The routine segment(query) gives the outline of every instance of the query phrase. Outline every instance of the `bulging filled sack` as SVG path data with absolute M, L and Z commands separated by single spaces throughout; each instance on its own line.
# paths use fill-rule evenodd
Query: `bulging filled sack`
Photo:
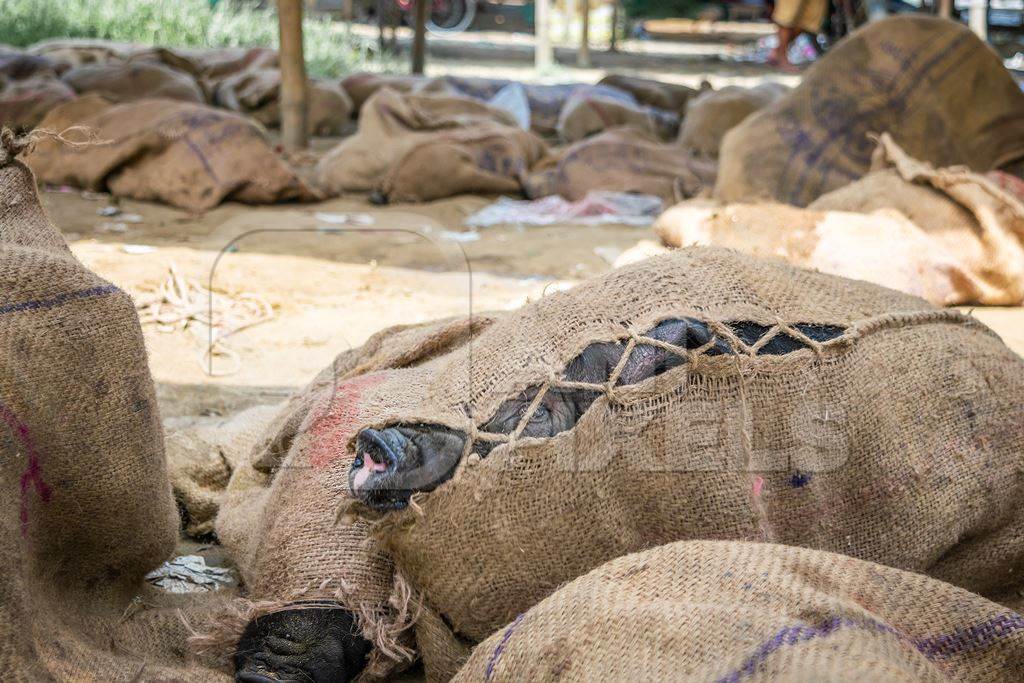
M 357 132 L 332 149 L 317 165 L 318 183 L 331 194 L 378 190 L 394 201 L 424 201 L 466 192 L 518 192 L 521 178 L 546 149 L 535 136 L 519 128 L 509 113 L 468 98 L 437 95 L 405 94 L 386 88 L 376 93 L 363 107 Z
M 631 93 L 639 103 L 660 109 L 682 114 L 687 110 L 689 101 L 703 91 L 712 88 L 707 81 L 702 82 L 700 90 L 683 85 L 670 83 L 629 75 L 612 73 L 607 75 L 597 83 Z
M 75 98 L 75 92 L 61 81 L 53 78 L 43 76 L 11 81 L 0 76 L 0 126 L 5 126 L 19 132 L 31 130 L 41 121 L 50 110 Z
M 903 15 L 868 24 L 847 38 L 807 70 L 799 85 L 783 98 L 745 120 L 726 135 L 720 150 L 721 165 L 714 197 L 725 202 L 771 199 L 804 207 L 823 194 L 861 177 L 869 168 L 874 145 L 867 134 L 888 132 L 908 155 L 940 167 L 960 165 L 984 172 L 1024 157 L 1024 95 L 995 52 L 962 24 L 921 15 Z
M 937 682 L 948 680 L 1010 682 L 1024 678 L 1024 616 L 980 597 L 928 577 L 830 553 L 770 544 L 704 541 L 675 543 L 613 560 L 559 590 L 493 634 L 477 648 L 453 681 L 650 680 L 859 682 L 869 680 Z
M 635 104 L 615 98 L 583 92 L 568 99 L 559 116 L 557 129 L 559 138 L 562 142 L 571 143 L 613 127 L 626 126 L 637 129 L 664 141 L 674 139 L 679 131 L 680 118 L 677 113 L 644 105 Z
M 220 80 L 214 90 L 213 101 L 216 105 L 235 111 L 246 113 L 268 127 L 279 127 L 281 122 L 280 99 L 281 76 L 279 68 L 269 67 L 241 71 Z M 307 88 L 307 130 L 312 135 L 322 136 L 339 135 L 352 116 L 352 102 L 341 86 L 321 80 L 309 80 Z
M 398 92 L 409 93 L 429 80 L 427 77 L 415 75 L 392 75 L 358 72 L 343 78 L 340 82 L 341 86 L 349 96 L 353 104 L 353 115 L 358 117 L 364 104 L 378 91 L 386 87 Z
M 410 664 L 415 656 L 410 625 L 419 610 L 406 583 L 395 577 L 391 560 L 368 534 L 368 522 L 339 519 L 351 500 L 348 490 L 348 474 L 353 457 L 346 444 L 360 420 L 371 419 L 360 397 L 397 368 L 417 365 L 434 355 L 465 345 L 495 320 L 490 315 L 391 328 L 375 335 L 362 347 L 342 354 L 276 416 L 245 461 L 236 466 L 221 498 L 216 524 L 217 536 L 238 564 L 254 606 L 250 618 L 317 601 L 328 601 L 354 616 L 356 633 L 372 648 L 361 676 L 372 681 Z M 237 631 L 224 642 L 230 652 L 239 638 Z
M 0 480 L 4 493 L 0 507 L 0 549 L 6 561 L 0 580 L 0 631 L 5 639 L 0 657 L 5 679 L 76 681 L 158 679 L 197 681 L 227 680 L 227 676 L 187 658 L 183 647 L 190 633 L 181 617 L 201 627 L 205 608 L 191 599 L 177 598 L 148 587 L 142 577 L 169 556 L 176 544 L 178 519 L 167 476 L 158 409 L 134 304 L 128 295 L 78 263 L 40 207 L 31 171 L 14 157 L 24 145 L 5 130 L 0 135 L 0 359 Z
M 698 539 L 759 540 L 831 551 L 931 576 L 993 599 L 1006 599 L 1020 589 L 1024 548 L 1018 542 L 1024 523 L 1020 470 L 1024 463 L 1024 363 L 994 333 L 968 316 L 889 289 L 711 248 L 680 249 L 622 268 L 502 316 L 464 345 L 389 371 L 358 396 L 359 414 L 348 433 L 354 512 L 378 520 L 374 535 L 452 638 L 479 642 L 560 585 L 615 557 L 672 541 Z
M 256 204 L 294 200 L 309 201 L 318 197 L 273 150 L 260 126 L 241 116 L 202 105 L 170 100 L 146 100 L 114 105 L 96 95 L 79 98 L 52 110 L 38 127 L 59 132 L 74 125 L 92 128 L 103 145 L 69 146 L 44 138 L 25 159 L 42 182 L 110 192 L 114 195 L 161 202 L 190 211 L 205 211 L 227 200 Z
M 679 145 L 690 152 L 706 158 L 717 159 L 722 141 L 726 134 L 752 114 L 766 107 L 786 94 L 790 89 L 786 86 L 775 83 L 765 83 L 752 87 L 728 86 L 718 90 L 709 90 L 698 95 L 688 104 L 678 138 Z
M 141 60 L 124 62 L 116 61 L 82 65 L 70 69 L 62 75 L 62 81 L 80 94 L 97 94 L 113 102 L 126 102 L 152 98 L 163 98 L 195 103 L 205 103 L 206 99 L 202 90 L 194 79 L 189 74 L 158 63 Z
M 716 169 L 715 164 L 694 159 L 674 145 L 661 143 L 651 135 L 630 127 L 614 128 L 554 151 L 534 166 L 524 182 L 525 193 L 531 198 L 558 195 L 573 201 L 581 199 L 594 190 L 642 193 L 657 196 L 669 203 L 696 195 L 713 184 Z

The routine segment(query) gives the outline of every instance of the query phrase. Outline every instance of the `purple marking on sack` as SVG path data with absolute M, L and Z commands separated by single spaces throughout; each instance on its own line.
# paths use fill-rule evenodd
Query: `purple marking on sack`
M 979 624 L 956 630 L 951 634 L 943 634 L 913 639 L 906 636 L 892 626 L 872 620 L 858 620 L 842 617 L 834 617 L 825 621 L 819 626 L 795 626 L 782 628 L 771 638 L 763 643 L 744 663 L 740 668 L 719 679 L 716 683 L 736 683 L 745 677 L 752 676 L 760 665 L 764 663 L 770 655 L 781 648 L 827 637 L 842 629 L 860 629 L 892 635 L 913 647 L 930 660 L 942 659 L 989 646 L 998 640 L 1024 629 L 1024 616 L 1013 612 L 1007 612 Z
M 27 453 L 28 461 L 26 468 L 20 478 L 20 509 L 19 514 L 22 537 L 27 534 L 28 526 L 28 494 L 30 486 L 34 487 L 43 503 L 48 503 L 52 496 L 52 489 L 42 480 L 41 465 L 29 429 L 15 414 L 9 407 L 0 402 L 0 416 L 8 425 Z
M 525 615 L 524 613 L 518 615 L 505 631 L 501 640 L 491 655 L 486 666 L 485 681 L 491 681 L 495 667 L 503 652 L 510 637 Z
M 813 129 L 807 129 L 796 117 L 780 120 L 776 130 L 783 140 L 790 143 L 790 151 L 778 181 L 777 194 L 782 194 L 785 187 L 789 185 L 788 202 L 798 204 L 807 184 L 816 178 L 819 185 L 812 191 L 819 194 L 824 177 L 832 172 L 852 180 L 849 169 L 845 169 L 827 154 L 837 147 L 849 150 L 850 144 L 863 144 L 865 135 L 878 121 L 878 115 L 907 116 L 910 97 L 927 85 L 934 86 L 948 78 L 953 70 L 962 63 L 958 51 L 971 46 L 973 37 L 969 32 L 965 32 L 943 45 L 933 45 L 934 54 L 920 61 L 916 68 L 909 68 L 914 60 L 922 57 L 921 53 L 899 59 L 899 69 L 888 78 L 887 88 L 881 89 L 877 84 L 864 88 L 865 92 L 882 90 L 885 94 L 883 101 L 871 108 L 861 110 L 845 101 L 833 111 L 839 117 L 821 141 L 816 143 L 812 138 Z M 816 111 L 821 111 L 823 102 L 827 103 L 831 96 L 827 93 L 813 103 Z M 801 154 L 804 158 L 803 164 L 797 167 L 795 179 L 789 177 L 793 165 Z M 947 63 L 940 68 L 943 59 Z M 795 139 L 787 140 L 787 134 Z
M 34 310 L 43 310 L 57 307 L 74 300 L 100 296 L 120 291 L 116 286 L 108 284 L 74 292 L 62 293 L 49 298 L 4 305 L 0 305 L 0 315 L 11 313 Z
M 188 135 L 184 135 L 181 139 L 197 159 L 199 160 L 207 174 L 216 182 L 220 182 L 208 160 L 202 150 L 190 139 Z
M 997 640 L 1024 629 L 1024 616 L 1010 611 L 981 623 L 957 630 L 950 634 L 943 634 L 917 639 L 913 641 L 916 648 L 929 659 L 939 659 L 978 649 L 987 647 Z

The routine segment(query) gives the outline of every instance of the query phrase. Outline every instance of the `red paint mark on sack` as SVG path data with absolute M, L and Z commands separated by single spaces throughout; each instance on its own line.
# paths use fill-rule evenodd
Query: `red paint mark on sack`
M 28 496 L 30 488 L 34 488 L 43 503 L 48 503 L 52 496 L 52 489 L 43 481 L 40 461 L 28 428 L 15 414 L 12 410 L 0 402 L 0 417 L 10 428 L 26 452 L 28 461 L 25 469 L 20 478 L 20 510 L 19 514 L 22 537 L 27 534 L 29 517 L 28 506 Z
M 354 433 L 361 415 L 361 407 L 360 400 L 364 391 L 381 383 L 385 378 L 385 373 L 375 373 L 357 377 L 339 384 L 327 400 L 322 413 L 315 418 L 308 430 L 312 436 L 309 454 L 309 464 L 316 469 L 326 468 L 344 455 L 348 442 Z

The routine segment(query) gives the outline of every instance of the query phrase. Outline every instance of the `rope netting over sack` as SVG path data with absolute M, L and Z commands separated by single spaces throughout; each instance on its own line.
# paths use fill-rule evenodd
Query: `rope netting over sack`
M 40 206 L 32 172 L 14 157 L 31 143 L 4 130 L 0 138 L 0 405 L 0 484 L 5 492 L 0 505 L 0 552 L 6 560 L 0 580 L 0 668 L 6 681 L 227 680 L 225 673 L 187 658 L 184 645 L 193 628 L 206 628 L 208 612 L 220 608 L 217 597 L 198 603 L 150 588 L 142 578 L 171 554 L 177 540 L 178 519 L 167 476 L 157 404 L 135 308 L 129 296 L 78 263 Z
M 675 543 L 616 559 L 563 587 L 515 619 L 478 646 L 454 680 L 458 682 L 501 681 L 693 680 L 735 683 L 742 681 L 970 681 L 1013 682 L 1024 679 L 1024 615 L 929 577 L 825 552 L 770 544 L 696 541 Z
M 423 601 L 416 642 L 434 679 L 451 675 L 470 643 L 478 642 L 562 584 L 615 557 L 672 541 L 691 539 L 759 540 L 831 551 L 930 575 L 993 599 L 1011 599 L 1019 588 L 1024 552 L 1019 543 L 1024 516 L 1018 501 L 1024 457 L 1024 362 L 973 318 L 885 288 L 713 249 L 683 249 L 605 275 L 500 317 L 466 343 L 437 348 L 436 330 L 424 327 L 422 343 L 435 342 L 430 353 L 417 353 L 416 330 L 405 331 L 406 355 L 420 360 L 398 367 L 376 367 L 347 399 L 346 429 L 322 435 L 346 453 L 329 464 L 353 462 L 353 486 L 363 492 L 351 512 L 375 521 L 374 536 Z M 414 441 L 423 460 L 431 437 L 459 444 L 450 472 L 418 487 L 404 509 L 396 492 L 376 491 L 366 483 L 388 468 L 382 458 L 367 466 L 372 441 L 393 453 L 400 434 Z M 430 652 L 441 652 L 452 660 L 430 662 Z

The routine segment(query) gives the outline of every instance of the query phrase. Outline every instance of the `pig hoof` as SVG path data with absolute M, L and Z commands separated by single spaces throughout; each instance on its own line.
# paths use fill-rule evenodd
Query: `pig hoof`
M 249 622 L 236 647 L 234 662 L 236 683 L 331 683 L 351 681 L 359 675 L 365 666 L 371 649 L 371 644 L 360 635 L 354 615 L 343 608 L 318 605 L 303 606 L 299 602 L 294 609 L 287 609 L 258 617 Z

